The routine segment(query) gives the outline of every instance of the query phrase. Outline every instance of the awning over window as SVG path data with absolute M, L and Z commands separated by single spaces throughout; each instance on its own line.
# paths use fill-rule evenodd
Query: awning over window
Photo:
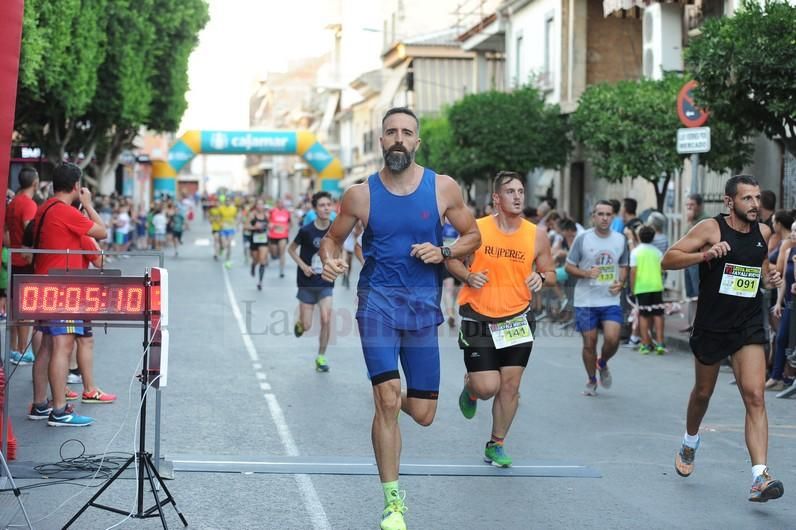
M 334 91 L 329 94 L 327 100 L 325 110 L 321 120 L 319 131 L 325 133 L 330 129 L 334 117 L 337 111 L 338 105 L 340 98 L 340 91 Z
M 640 18 L 642 9 L 646 6 L 656 2 L 653 0 L 603 0 L 603 9 L 605 17 L 611 16 L 627 18 Z M 682 5 L 689 5 L 694 3 L 694 0 L 665 0 L 656 3 L 678 3 Z
M 410 61 L 408 60 L 395 68 L 387 74 L 387 78 L 382 87 L 376 107 L 381 110 L 386 110 L 392 107 L 393 100 L 407 73 Z

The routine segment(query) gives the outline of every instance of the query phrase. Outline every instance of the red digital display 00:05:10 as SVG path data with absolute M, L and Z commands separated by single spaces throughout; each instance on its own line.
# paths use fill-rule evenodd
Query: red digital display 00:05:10
M 143 286 L 129 285 L 96 285 L 84 284 L 62 285 L 37 283 L 20 285 L 18 305 L 21 314 L 32 313 L 40 314 L 55 313 L 94 314 L 98 315 L 109 314 L 130 314 L 139 315 L 144 313 L 145 295 Z

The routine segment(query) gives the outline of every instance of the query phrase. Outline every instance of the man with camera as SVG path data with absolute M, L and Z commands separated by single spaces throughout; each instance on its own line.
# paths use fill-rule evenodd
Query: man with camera
M 81 237 L 86 236 L 101 239 L 107 238 L 107 229 L 92 205 L 92 197 L 89 189 L 81 187 L 82 170 L 74 164 L 63 163 L 55 168 L 53 175 L 53 186 L 54 196 L 40 206 L 33 221 L 33 247 L 37 249 L 58 250 L 82 250 Z M 76 338 L 87 334 L 83 321 L 57 322 L 53 321 L 41 326 L 43 337 L 33 368 L 34 397 L 28 417 L 33 420 L 47 420 L 49 426 L 87 426 L 94 422 L 93 418 L 76 414 L 71 405 L 66 404 L 66 383 L 70 356 L 75 346 Z M 47 274 L 54 269 L 82 269 L 87 267 L 82 255 L 71 256 L 64 254 L 34 254 L 34 274 Z M 52 401 L 48 402 L 46 397 L 48 379 L 52 394 Z M 86 213 L 86 217 L 75 206 L 82 207 Z

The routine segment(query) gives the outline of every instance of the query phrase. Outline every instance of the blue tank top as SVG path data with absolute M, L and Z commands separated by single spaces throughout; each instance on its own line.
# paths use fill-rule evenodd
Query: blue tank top
M 443 244 L 447 245 L 451 245 L 459 236 L 459 234 L 455 228 L 451 224 L 446 222 L 442 228 L 442 232 Z
M 411 194 L 404 196 L 395 195 L 386 189 L 377 172 L 368 178 L 370 197 L 370 210 L 368 222 L 363 234 L 362 248 L 365 261 L 358 284 L 358 301 L 357 318 L 371 318 L 380 320 L 394 329 L 413 330 L 439 325 L 443 320 L 440 308 L 442 271 L 443 265 L 429 265 L 410 255 L 412 245 L 427 242 L 437 245 L 442 245 L 442 229 L 436 195 L 436 174 L 425 167 L 419 187 Z

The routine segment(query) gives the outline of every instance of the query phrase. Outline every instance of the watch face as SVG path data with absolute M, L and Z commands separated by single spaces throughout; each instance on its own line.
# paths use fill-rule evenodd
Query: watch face
M 441 249 L 442 256 L 445 258 L 450 258 L 451 256 L 451 250 L 450 248 L 446 246 L 442 246 Z

